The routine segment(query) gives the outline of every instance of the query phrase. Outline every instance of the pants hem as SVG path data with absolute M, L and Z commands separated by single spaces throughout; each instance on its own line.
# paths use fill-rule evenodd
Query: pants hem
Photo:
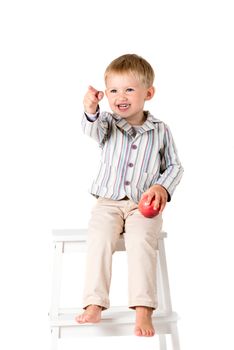
M 105 310 L 109 308 L 110 307 L 109 302 L 104 302 L 103 300 L 99 299 L 91 298 L 93 299 L 88 299 L 83 302 L 83 309 L 85 309 L 90 305 L 97 305 L 102 307 L 102 310 Z
M 131 309 L 135 309 L 138 306 L 148 307 L 153 309 L 154 310 L 156 309 L 158 305 L 157 303 L 153 303 L 152 301 L 140 300 L 136 300 L 133 302 L 129 303 L 129 306 L 127 306 Z

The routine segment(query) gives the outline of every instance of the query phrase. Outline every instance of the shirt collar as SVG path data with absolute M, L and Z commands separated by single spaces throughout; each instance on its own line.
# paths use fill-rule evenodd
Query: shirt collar
M 158 128 L 158 123 L 162 122 L 161 121 L 153 116 L 149 111 L 145 111 L 146 115 L 147 113 L 147 118 L 145 122 L 141 126 L 138 131 L 141 134 L 147 131 Z M 121 128 L 131 135 L 131 134 L 135 134 L 134 127 L 127 122 L 127 119 L 122 118 L 116 114 L 113 114 L 113 118 L 114 118 L 116 122 L 115 122 L 118 127 Z

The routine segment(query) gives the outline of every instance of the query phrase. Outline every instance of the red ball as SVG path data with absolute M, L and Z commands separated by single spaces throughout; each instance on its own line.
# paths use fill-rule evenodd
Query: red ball
M 159 214 L 160 209 L 160 205 L 157 209 L 154 209 L 155 199 L 152 200 L 150 204 L 147 204 L 147 196 L 144 196 L 140 201 L 138 205 L 138 207 L 140 211 L 145 217 L 150 218 L 154 217 Z

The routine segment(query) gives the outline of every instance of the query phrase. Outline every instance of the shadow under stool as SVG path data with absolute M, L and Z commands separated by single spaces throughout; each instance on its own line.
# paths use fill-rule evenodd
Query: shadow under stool
M 60 301 L 62 282 L 62 274 L 63 254 L 71 252 L 80 252 L 85 251 L 87 238 L 87 229 L 62 229 L 57 230 L 53 230 L 53 240 L 55 245 L 54 254 L 54 261 L 52 279 L 52 293 L 50 314 L 50 322 L 52 337 L 51 350 L 58 350 L 58 340 L 63 337 L 79 337 L 83 336 L 87 337 L 96 336 L 124 336 L 133 335 L 133 331 L 135 322 L 135 313 L 126 306 L 111 307 L 103 313 L 101 322 L 97 324 L 78 324 L 75 320 L 75 316 L 83 311 L 81 308 L 60 308 Z M 164 238 L 167 238 L 167 233 L 162 231 L 158 236 L 157 255 L 157 279 L 158 307 L 153 314 L 153 321 L 156 331 L 155 340 L 158 336 L 159 350 L 167 350 L 167 340 L 166 335 L 170 335 L 172 350 L 180 350 L 179 339 L 177 325 L 178 316 L 172 309 L 167 266 L 164 242 Z M 115 251 L 125 251 L 124 235 L 120 235 Z

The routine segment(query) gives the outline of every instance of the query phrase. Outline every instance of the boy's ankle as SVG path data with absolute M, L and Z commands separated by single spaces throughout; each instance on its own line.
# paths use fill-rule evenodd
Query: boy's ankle
M 154 309 L 150 307 L 144 306 L 136 306 L 135 309 L 136 312 L 140 312 L 150 314 L 152 314 Z
M 94 304 L 91 304 L 86 307 L 84 308 L 86 309 L 90 308 L 88 309 L 93 309 L 100 310 L 98 309 L 102 310 L 102 306 Z

